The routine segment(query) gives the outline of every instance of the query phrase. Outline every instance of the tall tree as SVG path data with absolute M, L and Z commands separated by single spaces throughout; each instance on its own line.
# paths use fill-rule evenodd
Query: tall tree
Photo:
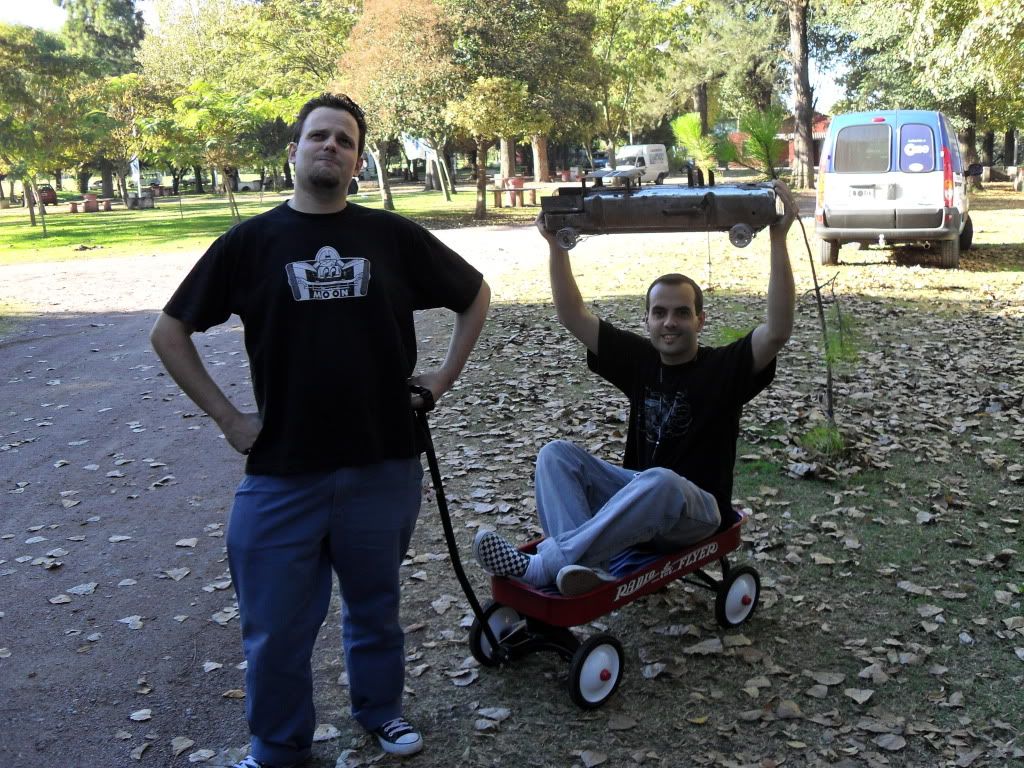
M 183 130 L 193 132 L 203 138 L 203 156 L 206 164 L 220 171 L 232 213 L 236 221 L 241 221 L 241 216 L 229 181 L 238 167 L 259 161 L 259 148 L 245 138 L 254 136 L 258 127 L 268 116 L 265 110 L 265 103 L 258 94 L 240 94 L 223 91 L 207 83 L 198 82 L 192 85 L 186 93 L 174 100 L 175 120 Z
M 110 75 L 123 74 L 137 69 L 136 52 L 144 36 L 144 25 L 142 13 L 135 8 L 135 0 L 53 0 L 67 12 L 62 32 L 67 42 L 68 49 L 72 53 L 96 60 L 102 73 Z
M 601 133 L 609 149 L 609 157 L 614 168 L 615 145 L 624 132 L 632 143 L 635 133 L 641 126 L 638 120 L 646 85 L 662 76 L 668 60 L 664 43 L 673 25 L 673 15 L 684 12 L 682 4 L 661 0 L 577 0 L 577 7 L 588 9 L 594 15 L 593 49 L 597 82 L 595 99 L 600 116 Z
M 576 3 L 563 0 L 441 0 L 450 24 L 455 63 L 471 78 L 485 77 L 525 86 L 527 97 L 522 100 L 511 98 L 508 103 L 520 103 L 524 113 L 512 117 L 509 124 L 517 124 L 524 134 L 501 136 L 507 148 L 513 146 L 520 137 L 528 136 L 533 147 L 535 174 L 546 178 L 547 135 L 556 125 L 568 123 L 590 114 L 597 69 L 589 42 L 594 24 L 592 12 Z M 506 160 L 504 173 L 511 174 L 511 160 Z
M 136 55 L 144 34 L 143 14 L 135 8 L 135 0 L 53 0 L 67 12 L 61 33 L 70 52 L 93 62 L 98 73 L 107 76 L 117 76 L 138 70 Z M 101 155 L 80 159 L 82 167 L 97 166 L 101 172 L 102 192 L 105 197 L 113 197 L 113 175 L 116 169 L 113 160 Z
M 809 0 L 786 0 L 790 36 L 789 55 L 795 99 L 794 119 L 795 155 L 792 170 L 792 182 L 796 188 L 812 188 L 814 184 L 814 166 L 812 128 L 813 113 L 812 98 L 809 75 L 808 18 Z
M 144 145 L 141 128 L 142 121 L 155 112 L 159 97 L 151 85 L 137 73 L 97 79 L 82 88 L 83 101 L 93 107 L 85 114 L 85 122 L 89 128 L 96 154 L 106 159 L 111 165 L 117 179 L 119 193 L 123 200 L 127 200 L 127 190 L 126 179 L 133 159 L 142 157 Z
M 81 148 L 78 143 L 82 134 L 81 112 L 75 96 L 89 73 L 90 61 L 68 53 L 58 37 L 38 29 L 0 24 L 0 47 L 5 56 L 3 76 L 0 76 L 0 161 L 5 167 L 20 170 L 24 187 L 35 201 L 39 201 L 37 175 L 55 168 L 66 167 Z M 38 203 L 44 237 L 46 234 L 45 208 Z M 36 223 L 34 206 L 29 205 L 31 224 Z
M 1014 0 L 907 0 L 898 4 L 884 0 L 837 0 L 833 7 L 836 18 L 851 35 L 852 40 L 848 56 L 848 75 L 843 78 L 848 97 L 838 108 L 920 107 L 946 110 L 958 129 L 962 152 L 969 162 L 977 159 L 976 135 L 979 128 L 1001 129 L 1016 124 L 1024 114 L 1024 7 Z M 990 120 L 991 126 L 978 123 Z
M 473 138 L 476 144 L 476 171 L 477 177 L 475 218 L 482 219 L 486 217 L 486 158 L 487 150 L 497 136 L 520 135 L 525 132 L 525 126 L 518 120 L 527 110 L 529 96 L 527 84 L 506 79 L 480 77 L 470 86 L 463 98 L 450 103 L 447 108 L 448 118 Z
M 454 128 L 444 112 L 446 104 L 461 94 L 467 82 L 466 74 L 456 66 L 450 54 L 451 44 L 439 5 L 432 0 L 377 0 L 366 8 L 350 35 L 348 50 L 338 63 L 338 87 L 353 96 L 366 111 L 369 129 L 368 146 L 379 171 L 380 188 L 385 208 L 393 209 L 389 183 L 382 166 L 385 147 L 402 133 L 427 140 L 440 157 Z M 454 188 L 446 173 L 448 169 L 442 160 L 439 164 L 443 190 L 448 200 Z

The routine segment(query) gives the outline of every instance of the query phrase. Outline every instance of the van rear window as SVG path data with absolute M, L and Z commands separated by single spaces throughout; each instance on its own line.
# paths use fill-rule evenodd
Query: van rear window
M 912 173 L 930 172 L 935 170 L 934 134 L 928 125 L 907 123 L 900 128 L 900 171 Z
M 887 124 L 851 125 L 840 130 L 836 139 L 833 166 L 836 172 L 866 173 L 873 172 L 888 172 L 890 168 L 890 128 Z

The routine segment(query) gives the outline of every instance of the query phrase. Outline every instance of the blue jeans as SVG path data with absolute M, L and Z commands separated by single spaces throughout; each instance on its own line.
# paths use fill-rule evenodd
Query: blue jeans
M 572 563 L 603 569 L 611 557 L 630 546 L 643 543 L 660 551 L 671 552 L 715 534 L 720 522 L 720 514 L 714 497 L 688 480 L 665 468 L 653 468 L 642 471 L 628 470 L 597 458 L 573 443 L 559 440 L 544 446 L 538 455 L 535 477 L 536 502 L 542 526 L 547 536 L 539 545 L 524 578 L 529 583 L 539 586 L 551 583 L 561 568 Z
M 354 720 L 370 730 L 402 714 L 401 700 L 404 684 L 404 633 L 399 621 L 399 569 L 409 544 L 419 511 L 423 470 L 418 457 L 288 477 L 247 475 L 237 489 L 227 534 L 229 565 L 238 598 L 247 671 L 247 716 L 252 739 L 251 752 L 258 761 L 288 764 L 308 757 L 316 724 L 312 693 L 311 656 L 316 637 L 327 615 L 335 571 L 341 588 L 344 651 Z

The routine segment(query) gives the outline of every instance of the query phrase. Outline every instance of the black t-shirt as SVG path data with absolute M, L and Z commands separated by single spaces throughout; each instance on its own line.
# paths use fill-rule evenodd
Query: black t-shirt
M 333 214 L 302 214 L 286 203 L 231 228 L 210 246 L 163 310 L 199 332 L 239 315 L 243 323 L 255 397 L 264 424 L 245 467 L 249 474 L 289 475 L 416 456 L 417 450 L 407 382 L 417 361 L 413 311 L 443 306 L 457 313 L 469 308 L 481 285 L 481 274 L 422 227 L 397 215 L 352 204 Z
M 601 321 L 598 342 L 599 356 L 588 352 L 588 366 L 623 392 L 630 400 L 629 424 L 623 466 L 628 469 L 641 470 L 657 466 L 671 469 L 715 496 L 724 521 L 731 506 L 733 474 L 742 405 L 768 386 L 775 374 L 775 360 L 757 374 L 752 373 L 753 359 L 750 334 L 731 344 L 721 347 L 699 346 L 695 360 L 677 365 L 665 365 L 648 339 Z

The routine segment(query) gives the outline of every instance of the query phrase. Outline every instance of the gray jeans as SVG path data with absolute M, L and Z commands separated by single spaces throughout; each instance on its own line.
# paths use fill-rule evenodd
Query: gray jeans
M 572 563 L 603 569 L 610 558 L 630 546 L 645 543 L 660 551 L 671 552 L 715 534 L 721 519 L 714 496 L 669 469 L 653 468 L 639 472 L 625 469 L 597 458 L 573 443 L 559 440 L 545 445 L 538 455 L 535 479 L 537 506 L 542 526 L 548 538 L 541 542 L 523 580 L 538 586 L 551 583 L 561 568 Z

